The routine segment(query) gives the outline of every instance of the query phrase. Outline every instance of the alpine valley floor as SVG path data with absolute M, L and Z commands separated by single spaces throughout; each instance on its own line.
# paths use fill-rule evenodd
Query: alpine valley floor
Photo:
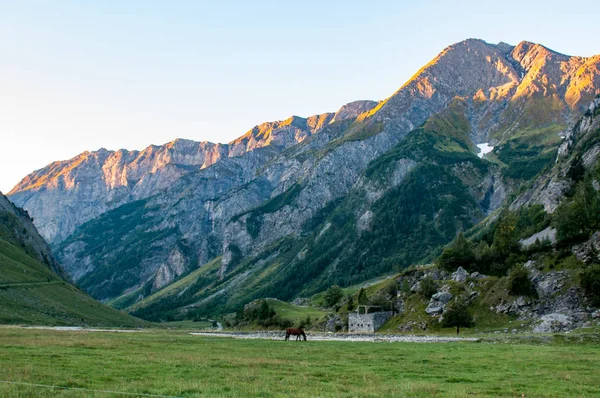
M 533 397 L 596 396 L 600 395 L 600 346 L 597 335 L 555 335 L 542 344 L 540 339 L 486 340 L 479 342 L 435 343 L 374 343 L 362 342 L 245 340 L 190 335 L 188 331 L 143 330 L 138 333 L 94 333 L 83 331 L 58 331 L 0 326 L 0 396 L 80 397 L 129 396 L 258 396 L 262 397 L 297 396 L 448 397 L 481 396 Z

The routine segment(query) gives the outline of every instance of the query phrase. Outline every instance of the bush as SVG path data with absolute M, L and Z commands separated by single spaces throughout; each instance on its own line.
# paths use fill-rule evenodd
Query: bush
M 437 289 L 437 287 L 434 281 L 431 277 L 428 276 L 421 279 L 419 289 L 419 295 L 425 299 L 430 299 L 432 295 L 436 293 Z
M 343 295 L 343 290 L 337 285 L 332 285 L 326 292 L 324 298 L 324 305 L 327 307 L 332 307 L 334 306 L 342 299 Z
M 508 280 L 509 291 L 511 295 L 524 296 L 533 296 L 536 292 L 530 280 L 530 273 L 524 266 L 520 265 L 513 268 L 509 275 Z
M 600 265 L 594 265 L 583 270 L 580 276 L 581 286 L 585 292 L 591 300 L 593 305 L 600 306 Z
M 307 329 L 311 327 L 312 325 L 312 321 L 309 315 L 307 318 L 299 323 L 298 327 L 302 329 Z

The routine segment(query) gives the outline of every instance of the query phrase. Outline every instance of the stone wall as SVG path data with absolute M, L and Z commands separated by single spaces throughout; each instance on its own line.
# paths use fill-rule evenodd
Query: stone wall
M 378 330 L 393 314 L 390 310 L 386 312 L 379 312 L 375 313 L 365 314 L 350 313 L 348 320 L 348 331 L 358 333 L 372 333 Z

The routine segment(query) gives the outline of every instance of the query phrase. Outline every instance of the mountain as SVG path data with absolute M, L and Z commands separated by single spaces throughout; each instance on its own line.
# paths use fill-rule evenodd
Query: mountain
M 110 151 L 103 148 L 94 152 L 85 152 L 70 160 L 55 162 L 30 174 L 14 187 L 9 194 L 12 200 L 35 215 L 41 234 L 51 243 L 59 242 L 72 233 L 75 228 L 105 212 L 130 202 L 146 198 L 167 188 L 184 175 L 210 166 L 224 158 L 238 156 L 262 147 L 272 149 L 261 154 L 267 159 L 283 149 L 303 141 L 320 129 L 334 122 L 353 117 L 376 106 L 374 101 L 357 101 L 344 106 L 337 112 L 313 116 L 307 119 L 294 116 L 284 121 L 264 123 L 255 127 L 242 136 L 228 144 L 218 144 L 178 139 L 161 146 L 152 145 L 141 151 Z M 60 206 L 55 205 L 60 200 Z
M 100 304 L 64 279 L 66 275 L 51 253 L 48 244 L 41 238 L 26 212 L 16 207 L 0 193 L 0 324 L 66 325 L 97 326 L 144 326 L 145 322 Z
M 25 178 L 10 194 L 11 199 L 32 213 L 64 267 L 78 284 L 95 297 L 133 310 L 138 315 L 157 320 L 168 310 L 175 318 L 234 310 L 258 297 L 290 298 L 311 294 L 334 283 L 346 285 L 394 271 L 413 263 L 433 259 L 458 231 L 470 228 L 502 206 L 554 163 L 563 135 L 585 111 L 588 104 L 600 90 L 599 56 L 586 58 L 561 55 L 538 44 L 523 42 L 515 46 L 470 39 L 446 48 L 385 101 L 351 103 L 336 113 L 263 124 L 227 145 L 180 141 L 131 154 L 127 161 L 112 169 L 114 154 L 101 151 L 54 164 Z M 144 299 L 175 281 L 205 268 L 181 295 L 143 305 Z M 491 143 L 493 152 L 480 159 L 476 144 Z M 218 268 L 211 261 L 220 256 Z

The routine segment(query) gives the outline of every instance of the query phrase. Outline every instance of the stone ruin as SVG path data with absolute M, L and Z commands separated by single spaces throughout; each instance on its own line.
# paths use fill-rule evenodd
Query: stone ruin
M 378 330 L 389 318 L 393 316 L 393 311 L 382 311 L 381 307 L 377 306 L 359 305 L 355 313 L 350 313 L 348 319 L 348 331 L 352 333 L 372 333 Z

